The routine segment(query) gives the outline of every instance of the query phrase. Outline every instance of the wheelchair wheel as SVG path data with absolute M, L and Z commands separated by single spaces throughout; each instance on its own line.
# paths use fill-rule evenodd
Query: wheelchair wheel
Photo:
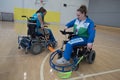
M 96 54 L 94 50 L 91 50 L 87 57 L 86 56 L 86 61 L 90 64 L 92 64 L 94 62 Z
M 31 47 L 31 53 L 35 55 L 40 54 L 42 50 L 42 45 L 39 43 L 33 43 L 33 45 Z

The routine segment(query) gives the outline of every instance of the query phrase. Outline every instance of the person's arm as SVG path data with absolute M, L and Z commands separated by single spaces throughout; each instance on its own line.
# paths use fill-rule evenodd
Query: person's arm
M 93 22 L 91 22 L 88 28 L 88 34 L 89 34 L 87 46 L 90 50 L 92 48 L 95 36 L 96 30 L 95 31 L 95 26 Z
M 77 19 L 75 19 L 71 21 L 65 25 L 67 27 L 65 28 L 69 28 L 73 27 L 76 20 Z
M 44 23 L 42 19 L 42 15 L 38 14 L 37 14 L 39 22 L 40 20 L 41 28 L 45 27 L 44 26 Z
M 68 30 L 66 29 L 73 27 L 76 20 L 77 19 L 75 19 L 71 21 L 65 25 L 65 29 L 63 30 Z
M 74 26 L 74 24 L 76 20 L 77 19 L 75 19 L 71 21 L 65 25 L 64 31 L 65 33 L 67 29 Z

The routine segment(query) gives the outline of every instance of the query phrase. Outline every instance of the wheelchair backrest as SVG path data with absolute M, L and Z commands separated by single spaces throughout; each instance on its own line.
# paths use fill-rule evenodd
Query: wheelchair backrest
M 33 38 L 37 37 L 36 36 L 35 30 L 36 26 L 36 22 L 38 21 L 35 20 L 30 18 L 29 20 L 28 18 L 27 25 L 28 28 L 27 35 L 29 35 Z

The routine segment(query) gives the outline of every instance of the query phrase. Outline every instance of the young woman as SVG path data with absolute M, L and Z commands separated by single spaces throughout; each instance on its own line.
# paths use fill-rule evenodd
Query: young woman
M 47 28 L 44 28 L 44 25 L 45 27 L 47 23 L 45 23 L 44 18 L 47 12 L 47 10 L 42 7 L 37 11 L 36 11 L 35 15 L 34 13 L 32 17 L 37 21 L 37 24 L 36 31 L 38 35 L 41 34 L 45 33 L 43 32 L 43 28 L 44 30 L 48 35 L 49 33 L 49 38 L 51 42 L 53 42 L 56 46 L 57 42 L 55 39 L 51 30 Z
M 69 63 L 69 61 L 71 57 L 72 51 L 74 46 L 82 46 L 87 45 L 87 48 L 90 49 L 92 48 L 95 36 L 95 30 L 94 26 L 95 26 L 93 21 L 86 15 L 87 11 L 87 9 L 85 5 L 83 5 L 78 9 L 77 10 L 77 11 L 76 15 L 77 13 L 77 18 L 71 21 L 67 24 L 66 25 L 65 31 L 66 30 L 71 27 L 74 27 L 73 32 L 74 30 L 74 34 L 77 35 L 71 39 L 71 40 L 67 42 L 64 53 L 63 52 L 63 57 L 57 60 L 56 62 L 59 64 L 65 64 Z

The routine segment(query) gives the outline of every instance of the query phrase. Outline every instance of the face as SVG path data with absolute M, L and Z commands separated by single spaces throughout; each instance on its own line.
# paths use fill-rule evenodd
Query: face
M 76 16 L 77 14 L 77 18 L 80 20 L 83 20 L 85 18 L 85 14 L 80 12 L 81 11 L 77 11 Z

